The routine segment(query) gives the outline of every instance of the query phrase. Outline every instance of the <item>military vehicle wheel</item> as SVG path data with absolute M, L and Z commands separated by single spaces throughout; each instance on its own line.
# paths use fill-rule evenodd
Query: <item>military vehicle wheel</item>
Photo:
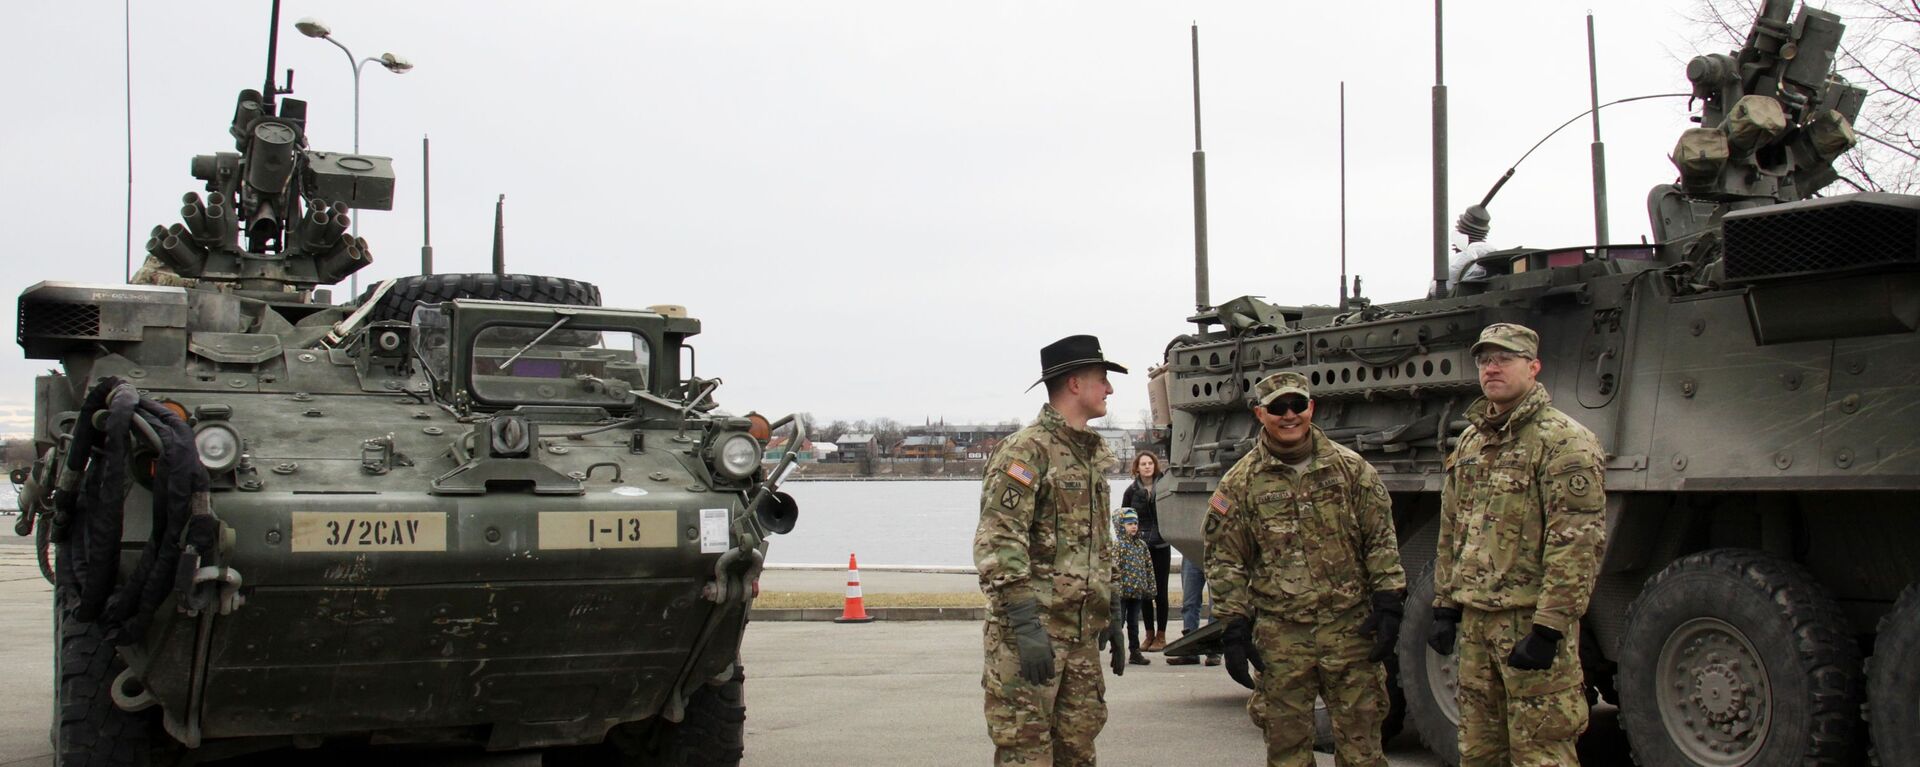
M 152 737 L 171 742 L 162 732 L 158 734 L 154 712 L 129 712 L 121 709 L 112 701 L 111 686 L 125 666 L 105 636 L 105 630 L 97 623 L 85 623 L 68 619 L 66 601 L 56 595 L 54 623 L 59 646 L 55 659 L 53 733 L 55 767 L 144 767 L 173 761 L 155 756 Z
M 1688 555 L 1668 566 L 1647 583 L 1629 608 L 1618 673 L 1621 718 L 1638 765 L 1850 764 L 1858 761 L 1854 740 L 1859 719 L 1860 656 L 1838 605 L 1806 570 L 1784 559 L 1752 550 L 1720 549 Z
M 682 721 L 678 723 L 652 720 L 621 725 L 608 735 L 608 742 L 597 747 L 550 749 L 542 754 L 543 767 L 585 767 L 601 765 L 695 767 L 733 767 L 739 764 L 744 754 L 744 724 L 746 712 L 744 692 L 744 667 L 736 663 L 733 677 L 720 685 L 704 685 L 690 696 Z
M 1434 596 L 1433 565 L 1430 561 L 1409 584 L 1409 593 L 1398 648 L 1398 680 L 1403 697 L 1404 719 L 1410 721 L 1423 743 L 1447 764 L 1458 764 L 1458 719 L 1456 657 L 1439 655 L 1428 646 L 1427 638 L 1432 621 L 1432 603 Z
M 1920 765 L 1920 582 L 1907 587 L 1892 610 L 1879 623 L 1873 656 L 1867 663 L 1868 706 L 1866 718 L 1871 733 L 1873 763 L 1877 765 Z
M 369 321 L 410 321 L 415 307 L 421 304 L 439 303 L 459 298 L 467 298 L 577 306 L 601 306 L 600 288 L 589 283 L 570 279 L 537 275 L 476 273 L 444 273 L 440 274 L 405 276 L 398 278 L 368 317 Z M 365 302 L 377 288 L 377 283 L 358 298 Z

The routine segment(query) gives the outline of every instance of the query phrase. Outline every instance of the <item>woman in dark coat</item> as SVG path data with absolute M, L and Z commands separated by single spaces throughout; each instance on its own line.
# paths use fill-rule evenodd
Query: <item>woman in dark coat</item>
M 1167 594 L 1170 567 L 1171 547 L 1161 535 L 1155 504 L 1155 483 L 1162 470 L 1158 457 L 1151 452 L 1141 452 L 1135 456 L 1131 471 L 1134 481 L 1123 493 L 1122 505 L 1135 511 L 1139 519 L 1140 536 L 1148 543 L 1157 595 L 1147 603 L 1149 609 L 1145 610 L 1144 622 L 1149 628 L 1150 638 L 1143 648 L 1147 651 L 1159 651 L 1165 648 L 1165 632 L 1169 617 L 1169 606 Z

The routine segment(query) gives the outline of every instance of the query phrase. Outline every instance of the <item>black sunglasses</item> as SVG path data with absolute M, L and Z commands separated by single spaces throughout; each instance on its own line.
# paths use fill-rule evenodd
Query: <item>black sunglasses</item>
M 1282 416 L 1288 413 L 1303 413 L 1310 407 L 1310 401 L 1304 398 L 1292 397 L 1283 397 L 1267 403 L 1264 408 L 1272 416 Z

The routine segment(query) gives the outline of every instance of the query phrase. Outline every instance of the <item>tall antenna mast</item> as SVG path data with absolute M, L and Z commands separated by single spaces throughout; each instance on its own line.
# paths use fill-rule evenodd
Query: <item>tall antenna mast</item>
M 1339 86 L 1339 143 L 1340 147 L 1339 160 L 1340 192 L 1340 228 L 1341 246 L 1340 250 L 1339 307 L 1343 312 L 1346 308 L 1348 296 L 1347 287 L 1347 236 L 1346 153 L 1344 80 Z
M 1442 0 L 1434 0 L 1435 54 L 1435 84 L 1432 89 L 1433 195 L 1432 287 L 1430 293 L 1436 297 L 1444 295 L 1448 276 L 1448 216 L 1447 97 L 1444 83 L 1443 26 Z
M 430 241 L 430 148 L 428 136 L 423 134 L 422 143 L 422 159 L 423 221 L 423 244 L 421 250 L 421 275 L 429 275 L 433 273 L 433 253 Z
M 1198 29 L 1196 21 L 1191 27 L 1191 41 L 1194 111 L 1195 149 L 1192 155 L 1194 195 L 1195 275 L 1196 314 L 1203 313 L 1211 308 L 1209 290 L 1205 166 L 1205 158 L 1202 142 Z M 1199 322 L 1201 329 L 1205 330 L 1206 322 Z
M 1586 25 L 1589 59 L 1590 91 L 1593 137 L 1591 148 L 1596 251 L 1595 257 L 1605 258 L 1605 246 L 1609 240 L 1606 195 L 1604 148 L 1601 135 L 1597 79 L 1597 58 L 1595 40 L 1594 15 L 1589 11 L 1586 18 Z

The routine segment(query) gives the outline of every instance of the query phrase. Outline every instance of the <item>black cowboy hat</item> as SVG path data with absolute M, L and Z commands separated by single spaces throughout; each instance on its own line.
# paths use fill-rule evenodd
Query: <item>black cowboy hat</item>
M 1110 371 L 1124 374 L 1128 372 L 1125 367 L 1105 359 L 1096 336 L 1089 335 L 1073 335 L 1061 339 L 1042 348 L 1041 353 L 1042 372 L 1038 381 L 1028 387 L 1029 391 L 1046 380 L 1066 374 L 1087 366 L 1101 366 Z

